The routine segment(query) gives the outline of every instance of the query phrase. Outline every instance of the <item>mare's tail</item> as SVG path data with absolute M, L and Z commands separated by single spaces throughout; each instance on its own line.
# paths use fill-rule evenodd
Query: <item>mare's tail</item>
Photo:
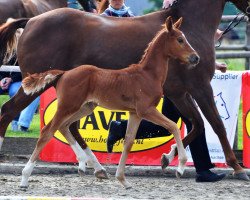
M 7 54 L 11 54 L 12 53 L 15 47 L 15 34 L 17 29 L 20 28 L 24 28 L 29 20 L 29 18 L 22 18 L 24 19 L 13 20 L 15 21 L 4 23 L 4 24 L 0 26 L 0 62 L 0 66 L 3 65 L 4 61 L 5 58 Z
M 41 91 L 44 90 L 45 87 L 48 87 L 54 85 L 60 78 L 65 72 L 66 71 L 58 70 L 52 70 L 42 73 L 37 73 L 29 75 L 25 78 L 22 81 L 22 85 L 24 92 L 28 95 L 32 95 Z

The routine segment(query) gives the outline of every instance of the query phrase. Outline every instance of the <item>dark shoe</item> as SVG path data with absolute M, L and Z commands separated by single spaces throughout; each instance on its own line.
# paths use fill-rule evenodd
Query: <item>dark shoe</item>
M 197 172 L 196 178 L 196 182 L 216 182 L 222 180 L 226 175 L 227 174 L 223 173 L 218 174 L 214 173 L 209 170 L 204 170 L 206 171 Z
M 29 131 L 27 127 L 22 126 L 21 125 L 19 130 L 22 132 L 27 133 L 29 132 Z
M 110 125 L 109 132 L 107 140 L 107 149 L 108 153 L 112 153 L 113 147 L 116 142 L 121 139 L 125 137 L 123 136 L 122 131 L 123 133 L 122 129 L 121 122 L 119 121 L 111 121 Z

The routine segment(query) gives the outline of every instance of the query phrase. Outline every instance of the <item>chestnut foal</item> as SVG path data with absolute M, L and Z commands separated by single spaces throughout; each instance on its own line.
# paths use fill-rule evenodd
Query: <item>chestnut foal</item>
M 139 63 L 131 65 L 127 68 L 119 70 L 114 70 L 102 69 L 89 65 L 83 65 L 69 71 L 55 70 L 51 70 L 43 73 L 30 75 L 23 80 L 22 84 L 24 91 L 27 95 L 38 92 L 49 83 L 54 82 L 58 82 L 56 87 L 58 102 L 58 108 L 54 117 L 50 123 L 43 128 L 35 149 L 29 161 L 23 170 L 22 175 L 21 187 L 28 187 L 28 180 L 40 152 L 47 142 L 53 137 L 54 133 L 58 130 L 63 134 L 76 154 L 78 161 L 84 161 L 90 154 L 88 149 L 84 153 L 72 135 L 69 129 L 69 125 L 83 117 L 92 113 L 97 105 L 110 109 L 128 110 L 130 115 L 124 145 L 124 147 L 116 174 L 116 177 L 126 189 L 132 186 L 126 181 L 124 173 L 126 160 L 133 144 L 138 127 L 142 119 L 146 119 L 167 129 L 173 134 L 177 144 L 179 164 L 176 174 L 179 176 L 183 174 L 185 165 L 187 159 L 185 150 L 180 137 L 180 132 L 176 124 L 157 111 L 156 107 L 160 100 L 163 94 L 163 86 L 166 79 L 169 58 L 177 58 L 182 62 L 191 66 L 198 64 L 199 58 L 197 54 L 187 41 L 183 33 L 179 29 L 182 21 L 181 17 L 174 25 L 170 16 L 165 23 L 165 27 L 156 35 L 146 50 L 144 55 Z M 82 154 L 86 154 L 85 158 Z

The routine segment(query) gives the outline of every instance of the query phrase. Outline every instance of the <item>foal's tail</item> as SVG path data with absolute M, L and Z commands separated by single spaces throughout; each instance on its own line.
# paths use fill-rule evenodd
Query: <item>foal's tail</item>
M 8 22 L 0 26 L 0 65 L 4 64 L 4 61 L 7 54 L 12 54 L 12 53 L 15 49 L 15 34 L 18 28 L 24 28 L 29 20 L 29 18 L 23 18 L 21 19 L 15 20 L 11 22 Z
M 32 95 L 41 91 L 44 90 L 45 87 L 48 87 L 54 85 L 65 72 L 66 71 L 58 70 L 51 70 L 43 73 L 37 73 L 29 75 L 25 78 L 22 81 L 22 85 L 24 92 L 28 95 Z

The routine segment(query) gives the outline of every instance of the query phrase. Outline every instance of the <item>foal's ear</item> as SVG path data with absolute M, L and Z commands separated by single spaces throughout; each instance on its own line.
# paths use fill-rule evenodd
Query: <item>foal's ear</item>
M 167 32 L 171 32 L 173 28 L 173 21 L 171 16 L 169 16 L 166 20 L 165 24 L 166 26 Z
M 175 21 L 174 27 L 178 29 L 179 29 L 182 23 L 183 19 L 183 17 L 181 17 L 181 19 L 180 17 L 176 23 Z

